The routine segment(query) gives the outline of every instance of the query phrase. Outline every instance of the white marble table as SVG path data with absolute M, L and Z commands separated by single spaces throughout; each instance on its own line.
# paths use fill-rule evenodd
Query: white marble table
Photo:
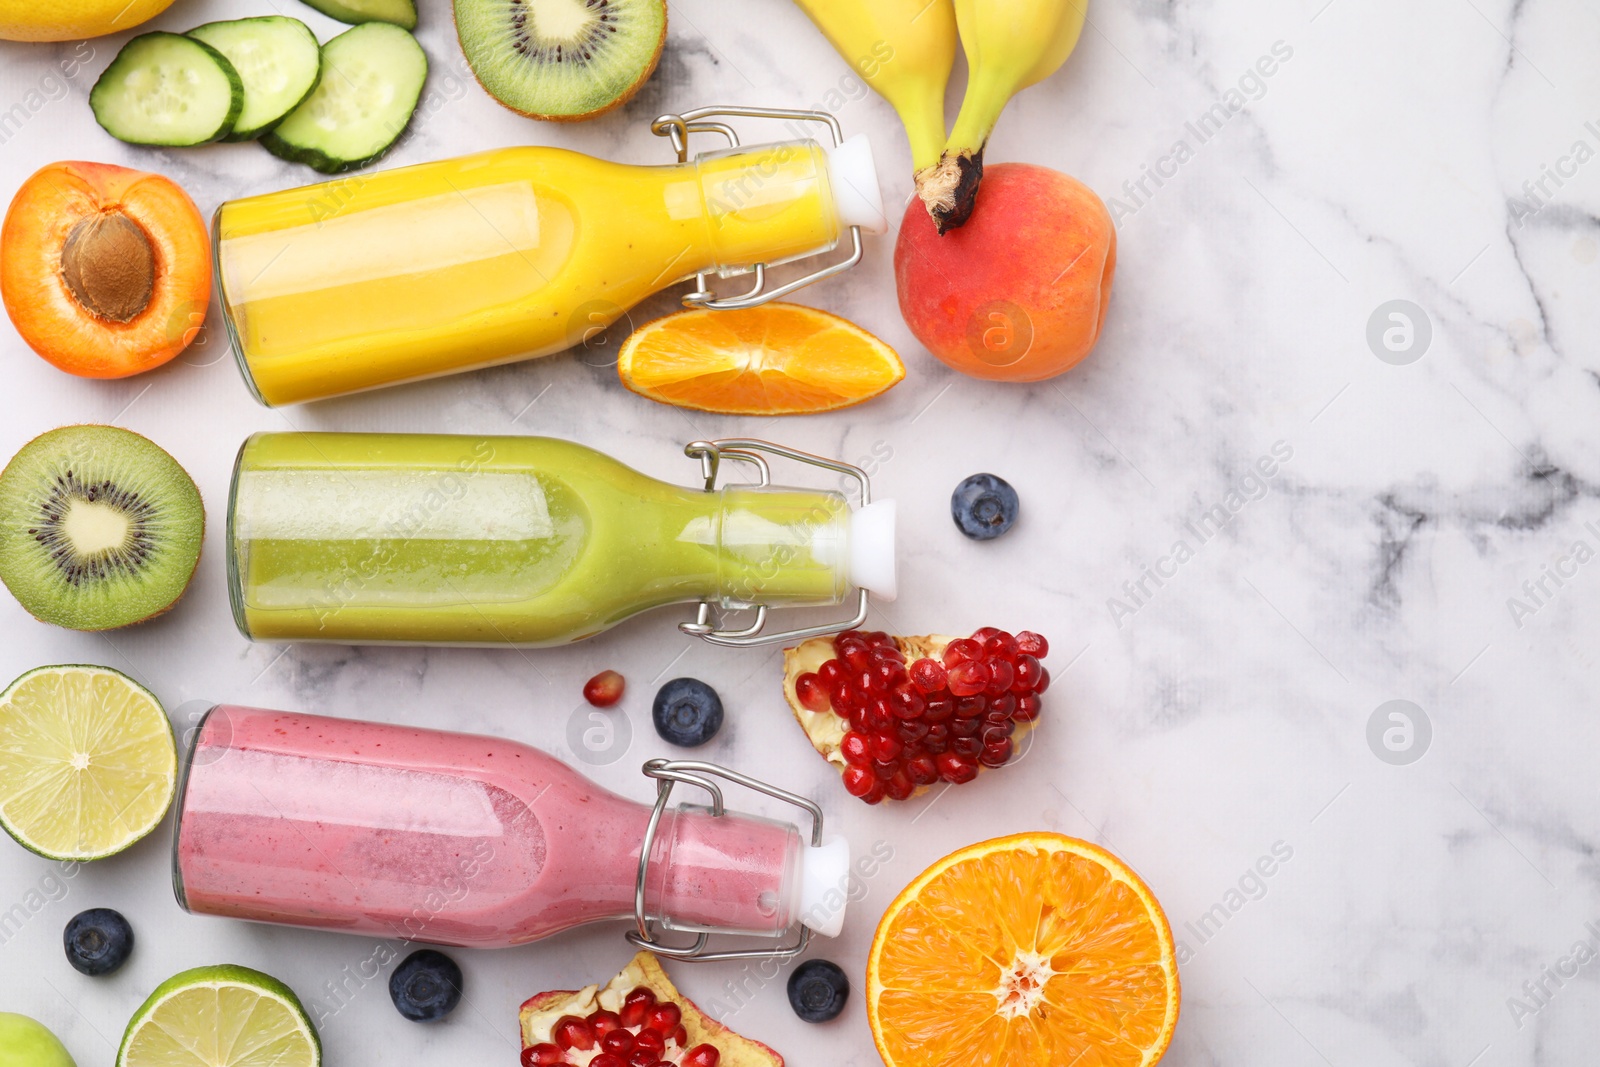
M 241 385 L 220 332 L 168 369 L 124 383 L 81 382 L 51 369 L 0 324 L 0 453 L 59 423 L 110 420 L 167 446 L 199 480 L 213 519 L 199 578 L 180 610 L 153 624 L 100 638 L 45 627 L 0 597 L 0 676 L 49 662 L 106 662 L 145 680 L 182 721 L 201 700 L 224 700 L 505 734 L 570 755 L 567 730 L 584 678 L 606 666 L 630 675 L 631 750 L 594 776 L 643 799 L 638 763 L 667 749 L 648 728 L 649 683 L 667 670 L 705 677 L 724 693 L 732 718 L 709 755 L 812 794 L 861 849 L 882 841 L 895 853 L 828 954 L 859 977 L 878 910 L 918 869 L 953 846 L 1008 831 L 1050 827 L 1106 843 L 1135 864 L 1163 899 L 1182 943 L 1184 1004 L 1171 1064 L 1491 1067 L 1590 1060 L 1600 989 L 1589 945 L 1600 944 L 1596 721 L 1600 522 L 1600 221 L 1600 14 L 1580 0 L 1292 0 L 1168 4 L 1095 2 L 1081 49 L 1063 74 L 1018 98 L 990 144 L 989 160 L 1028 160 L 1070 171 L 1116 202 L 1121 258 L 1107 334 L 1086 366 L 1033 388 L 989 385 L 953 375 L 918 348 L 892 300 L 891 239 L 875 240 L 858 270 L 803 297 L 860 321 L 902 349 L 911 375 L 891 396 L 853 412 L 790 421 L 690 416 L 625 394 L 600 350 L 285 412 L 257 407 Z M 245 432 L 291 428 L 549 433 L 579 438 L 662 478 L 693 479 L 680 445 L 692 437 L 758 435 L 854 460 L 879 454 L 878 485 L 904 515 L 903 595 L 877 622 L 905 632 L 1029 626 L 1052 637 L 1055 681 L 1038 744 L 1021 765 L 933 801 L 868 809 L 845 795 L 790 722 L 776 690 L 776 651 L 721 651 L 686 641 L 665 612 L 566 652 L 274 648 L 241 640 L 227 611 L 220 525 L 230 461 Z M 0 841 L 0 1006 L 47 1020 L 84 1065 L 109 1063 L 127 1017 L 157 981 L 189 965 L 235 960 L 281 975 L 318 1013 L 331 1064 L 514 1063 L 517 1003 L 535 991 L 607 977 L 630 955 L 616 926 L 504 953 L 460 952 L 470 1000 L 447 1024 L 418 1028 L 395 1015 L 382 982 L 358 978 L 374 942 L 183 916 L 171 898 L 165 830 L 125 855 L 59 881 L 52 865 Z M 675 2 L 662 69 L 632 107 L 586 126 L 537 125 L 497 107 L 464 74 L 445 2 L 424 0 L 420 36 L 434 63 L 430 111 L 390 166 L 499 145 L 548 142 L 639 163 L 664 158 L 649 118 L 713 102 L 806 107 L 837 93 L 841 123 L 875 138 L 891 198 L 906 195 L 906 150 L 891 111 L 859 88 L 798 10 L 782 0 Z M 92 123 L 84 94 L 120 42 L 108 39 L 70 85 L 51 78 L 75 47 L 0 45 L 0 111 L 20 103 L 0 145 L 0 193 L 59 157 L 155 168 L 184 183 L 207 213 L 221 200 L 313 179 L 251 145 L 150 152 L 114 143 Z M 807 1066 L 876 1064 L 858 995 L 837 1024 L 808 1027 L 754 969 L 677 967 L 690 994 L 739 1006 L 732 1023 Z M 137 955 L 112 979 L 82 979 L 62 959 L 60 929 L 78 909 L 118 906 L 138 927 Z M 1022 492 L 1025 518 L 1005 539 L 981 546 L 959 536 L 946 511 L 955 481 L 980 469 L 1003 474 Z M 286 9 L 328 37 L 336 25 L 288 0 L 180 0 L 157 27 Z M 1391 301 L 1406 301 L 1413 333 L 1381 342 Z M 1383 738 L 1397 699 L 1414 726 Z M 1276 451 L 1271 478 L 1251 473 Z

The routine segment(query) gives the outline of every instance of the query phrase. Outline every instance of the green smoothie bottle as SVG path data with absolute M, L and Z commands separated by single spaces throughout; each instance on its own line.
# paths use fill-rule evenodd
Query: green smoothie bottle
M 872 502 L 867 474 L 857 467 L 756 440 L 695 442 L 686 451 L 700 462 L 704 487 L 687 488 L 650 478 L 584 445 L 543 437 L 264 432 L 250 437 L 239 451 L 230 498 L 227 534 L 230 596 L 236 623 L 254 640 L 546 646 L 568 643 L 596 634 L 642 611 L 671 604 L 699 603 L 695 617 L 679 628 L 715 643 L 735 645 L 797 639 L 861 625 L 871 594 L 892 600 L 895 590 L 893 501 Z M 771 456 L 815 465 L 858 487 L 861 506 L 854 511 L 842 490 L 785 488 L 770 485 Z M 855 590 L 855 617 L 783 632 L 767 625 L 769 607 L 843 605 Z M 730 460 L 755 473 L 754 482 L 718 485 L 719 469 Z M 752 612 L 744 626 L 727 622 L 734 612 Z

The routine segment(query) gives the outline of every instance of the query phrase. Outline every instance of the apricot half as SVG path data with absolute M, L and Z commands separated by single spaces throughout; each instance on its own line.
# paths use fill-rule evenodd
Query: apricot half
M 193 201 L 179 186 L 163 176 L 108 164 L 70 161 L 49 165 L 29 178 L 14 197 L 0 231 L 0 296 L 17 331 L 35 352 L 58 368 L 83 377 L 108 379 L 132 376 L 169 362 L 192 342 L 202 326 L 211 295 L 211 253 L 205 223 Z

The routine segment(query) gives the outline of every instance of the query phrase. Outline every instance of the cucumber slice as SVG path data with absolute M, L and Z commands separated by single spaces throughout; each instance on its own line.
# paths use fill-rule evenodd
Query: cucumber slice
M 209 23 L 189 31 L 189 35 L 220 51 L 238 71 L 244 87 L 243 107 L 226 141 L 251 141 L 278 123 L 314 90 L 321 70 L 321 50 L 315 34 L 301 21 L 281 15 Z
M 376 22 L 391 23 L 412 31 L 418 23 L 414 0 L 303 0 L 308 6 L 338 21 L 353 24 Z
M 428 68 L 426 56 L 412 34 L 390 23 L 370 22 L 347 31 L 323 45 L 322 73 L 312 94 L 259 142 L 277 157 L 306 164 L 319 172 L 331 174 L 359 168 L 382 157 L 404 133 L 417 106 Z
M 220 51 L 201 41 L 186 36 L 155 31 L 134 38 L 124 46 L 90 91 L 90 105 L 98 123 L 112 136 L 127 143 L 164 146 L 188 146 L 212 142 L 230 133 L 243 106 L 244 88 L 238 72 Z

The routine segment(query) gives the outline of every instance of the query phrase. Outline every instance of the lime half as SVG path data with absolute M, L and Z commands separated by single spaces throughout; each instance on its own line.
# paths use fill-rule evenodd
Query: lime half
M 70 665 L 38 668 L 23 675 L 0 694 L 0 825 L 23 846 L 46 857 L 63 860 L 95 860 L 120 852 L 147 835 L 161 822 L 174 796 L 177 759 L 173 730 L 158 700 L 147 690 L 119 672 L 105 667 Z
M 117 1058 L 117 1067 L 319 1067 L 322 1058 L 319 1038 L 299 999 L 286 985 L 268 975 L 244 967 L 225 965 L 198 968 L 180 973 L 160 985 L 134 1015 L 127 1028 Z

